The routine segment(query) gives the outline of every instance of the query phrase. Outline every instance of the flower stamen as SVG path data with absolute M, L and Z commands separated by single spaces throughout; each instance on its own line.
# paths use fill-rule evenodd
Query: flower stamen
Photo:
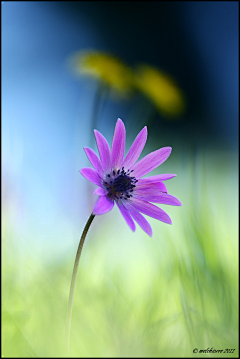
M 132 196 L 133 195 L 128 192 L 133 192 L 134 187 L 136 187 L 135 183 L 137 181 L 135 177 L 130 175 L 134 170 L 129 171 L 129 168 L 126 172 L 123 166 L 122 169 L 114 170 L 112 172 L 112 177 L 111 174 L 107 174 L 107 177 L 112 180 L 108 181 L 110 182 L 104 181 L 104 186 L 105 188 L 108 192 L 107 196 L 108 198 L 113 200 L 114 198 L 118 200 L 123 198 L 126 200 L 132 197 Z

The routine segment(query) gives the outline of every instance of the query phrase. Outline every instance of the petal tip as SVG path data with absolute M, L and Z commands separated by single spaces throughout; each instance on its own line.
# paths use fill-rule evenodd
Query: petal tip
M 118 118 L 116 123 L 116 127 L 118 124 L 118 126 L 122 126 L 124 129 L 125 131 L 125 126 L 123 121 L 119 118 Z
M 167 217 L 163 218 L 165 219 L 161 221 L 167 224 L 172 225 L 172 219 L 167 215 Z
M 86 178 L 84 174 L 83 168 L 82 170 L 81 168 L 78 172 L 85 178 Z
M 147 138 L 148 132 L 147 126 L 144 126 L 142 130 L 142 134 L 143 132 L 146 136 Z
M 83 147 L 85 154 L 87 155 L 88 148 L 87 147 Z
M 118 123 L 121 127 L 122 125 L 122 127 L 125 132 L 125 126 L 123 121 L 119 118 L 117 120 L 116 126 Z
M 152 229 L 153 228 L 149 229 L 150 230 L 146 232 L 149 236 L 150 237 L 154 236 L 153 235 L 153 233 Z
M 182 202 L 177 198 L 175 196 L 175 205 L 178 206 L 182 206 Z M 173 195 L 172 197 L 174 197 Z
M 101 133 L 96 129 L 93 130 L 94 132 L 95 137 L 101 135 Z

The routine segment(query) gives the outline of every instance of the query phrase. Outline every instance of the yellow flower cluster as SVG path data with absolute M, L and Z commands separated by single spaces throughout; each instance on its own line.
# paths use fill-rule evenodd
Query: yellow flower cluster
M 166 116 L 175 117 L 178 115 L 183 113 L 185 109 L 185 100 L 182 92 L 171 77 L 161 72 L 157 69 L 148 65 L 139 65 L 135 71 L 132 70 L 120 60 L 116 57 L 109 54 L 96 51 L 82 51 L 75 54 L 72 58 L 73 67 L 79 75 L 87 75 L 98 79 L 104 83 L 117 94 L 127 96 L 137 90 L 141 92 L 155 105 L 159 112 Z
M 184 97 L 182 92 L 173 79 L 169 76 L 161 72 L 157 69 L 147 65 L 142 65 L 137 68 L 137 74 L 135 77 L 135 81 L 136 87 L 150 99 L 155 105 L 159 111 L 167 115 L 171 116 L 175 116 L 180 114 L 184 112 L 185 108 L 185 102 Z
M 75 69 L 80 75 L 89 75 L 93 77 L 97 78 L 102 81 L 118 94 L 121 95 L 129 95 L 132 90 L 133 75 L 131 70 L 121 61 L 118 58 L 108 54 L 95 51 L 83 51 L 78 53 L 72 58 Z

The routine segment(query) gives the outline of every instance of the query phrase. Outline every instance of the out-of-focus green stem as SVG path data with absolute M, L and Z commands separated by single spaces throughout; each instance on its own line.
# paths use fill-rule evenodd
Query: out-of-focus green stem
M 91 120 L 91 130 L 93 133 L 93 130 L 97 128 L 97 121 L 102 110 L 104 106 L 106 98 L 108 94 L 108 86 L 101 81 L 100 81 L 97 86 L 97 87 L 93 102 L 93 110 Z M 94 137 L 91 136 L 92 140 L 93 138 L 93 143 L 91 139 L 90 147 L 93 148 L 94 146 Z
M 80 257 L 82 250 L 83 244 L 90 226 L 95 216 L 95 215 L 91 214 L 86 224 L 81 237 L 78 248 L 75 260 L 72 277 L 70 289 L 68 305 L 67 318 L 67 327 L 66 331 L 67 337 L 67 352 L 69 356 L 70 333 L 71 325 L 71 319 L 73 303 L 74 293 L 78 268 Z

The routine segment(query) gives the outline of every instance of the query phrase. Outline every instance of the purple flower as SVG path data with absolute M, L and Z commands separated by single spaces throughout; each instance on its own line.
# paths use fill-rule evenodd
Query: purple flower
M 94 168 L 83 168 L 79 171 L 84 177 L 99 187 L 93 193 L 100 196 L 95 205 L 93 211 L 93 215 L 100 215 L 109 212 L 113 207 L 115 202 L 128 225 L 133 232 L 136 228 L 134 221 L 150 236 L 152 236 L 152 229 L 147 220 L 143 217 L 141 213 L 159 220 L 166 223 L 171 224 L 171 219 L 165 211 L 150 202 L 179 206 L 183 204 L 175 197 L 168 194 L 164 181 L 177 176 L 174 174 L 164 174 L 152 176 L 145 178 L 141 178 L 162 164 L 169 156 L 171 152 L 171 147 L 164 147 L 149 154 L 136 163 L 145 145 L 147 138 L 147 127 L 145 126 L 138 134 L 124 159 L 125 141 L 126 136 L 124 123 L 118 118 L 115 129 L 111 149 L 103 135 L 99 131 L 95 130 L 94 131 L 100 157 L 90 148 L 84 147 L 87 156 Z

